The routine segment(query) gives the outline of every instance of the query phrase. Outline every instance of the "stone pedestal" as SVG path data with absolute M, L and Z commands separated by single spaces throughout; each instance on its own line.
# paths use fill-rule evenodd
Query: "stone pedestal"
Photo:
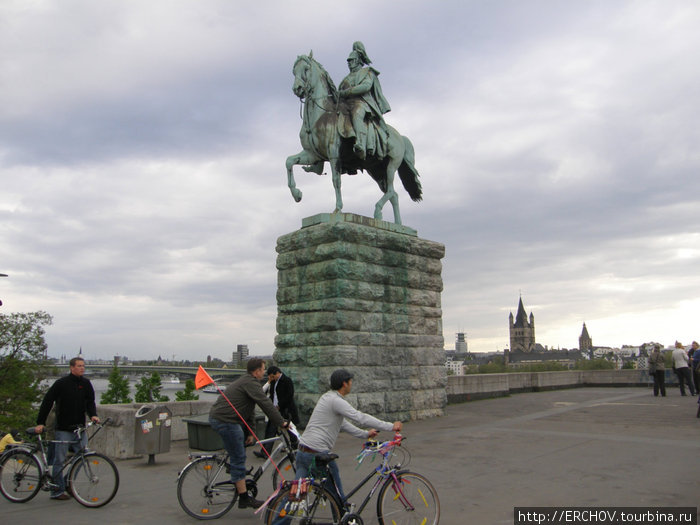
M 436 242 L 419 239 L 415 230 L 399 225 L 352 214 L 321 214 L 303 220 L 301 230 L 280 237 L 277 242 L 278 291 L 277 295 L 278 313 L 274 360 L 294 381 L 302 421 L 306 422 L 320 394 L 328 390 L 330 373 L 337 368 L 346 368 L 354 373 L 353 390 L 347 399 L 360 410 L 385 420 L 408 420 L 442 415 L 446 404 L 446 373 L 444 365 L 441 300 L 442 283 L 441 274 L 444 246 Z

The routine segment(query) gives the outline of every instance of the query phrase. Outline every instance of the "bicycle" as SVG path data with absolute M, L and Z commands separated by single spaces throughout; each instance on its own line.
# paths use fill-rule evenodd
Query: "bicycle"
M 381 456 L 381 463 L 351 490 L 344 499 L 340 497 L 335 479 L 327 467 L 328 463 L 339 457 L 335 454 L 315 454 L 312 476 L 290 482 L 285 482 L 280 491 L 266 506 L 264 522 L 268 525 L 278 525 L 291 523 L 341 525 L 362 525 L 363 521 L 360 515 L 377 491 L 377 517 L 380 525 L 416 524 L 425 525 L 438 525 L 440 515 L 440 504 L 437 492 L 428 479 L 422 475 L 402 468 L 401 463 L 391 464 L 396 449 L 405 438 L 396 432 L 393 440 L 382 442 L 370 441 L 364 444 L 358 459 L 360 463 L 368 457 Z M 357 510 L 349 501 L 365 484 L 376 477 L 374 484 Z
M 5 498 L 14 503 L 23 503 L 29 501 L 41 490 L 48 491 L 56 487 L 52 478 L 51 469 L 47 457 L 47 450 L 41 435 L 36 433 L 34 428 L 30 428 L 25 431 L 28 435 L 35 435 L 37 439 L 36 443 L 15 443 L 0 456 L 0 491 Z M 119 473 L 113 461 L 101 453 L 89 450 L 86 446 L 65 459 L 59 474 L 67 478 L 67 489 L 74 499 L 84 506 L 94 508 L 104 506 L 112 500 L 119 488 Z M 111 420 L 108 418 L 100 424 L 91 422 L 75 430 L 77 443 L 82 443 L 82 437 L 89 427 L 96 426 L 97 430 L 88 437 L 88 442 Z M 53 440 L 48 443 L 75 443 L 76 441 L 66 442 Z
M 222 453 L 208 454 L 189 454 L 190 461 L 178 475 L 177 488 L 177 496 L 179 504 L 187 514 L 200 520 L 215 519 L 227 513 L 236 502 L 238 493 L 230 478 L 229 455 L 226 451 Z M 256 442 L 260 444 L 269 444 L 279 441 L 266 461 L 253 473 L 251 468 L 248 472 L 249 476 L 246 480 L 246 487 L 249 495 L 255 498 L 258 492 L 257 482 L 271 465 L 275 459 L 280 458 L 272 475 L 273 489 L 278 487 L 280 482 L 295 477 L 295 453 L 288 435 L 283 430 L 282 435 Z

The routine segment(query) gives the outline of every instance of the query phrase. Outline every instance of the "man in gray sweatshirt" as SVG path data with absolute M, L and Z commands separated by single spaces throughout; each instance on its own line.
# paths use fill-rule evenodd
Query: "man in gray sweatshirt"
M 308 476 L 310 466 L 316 453 L 331 453 L 340 432 L 343 431 L 362 439 L 374 438 L 380 430 L 397 432 L 401 430 L 403 424 L 399 421 L 392 423 L 383 421 L 362 412 L 353 407 L 343 398 L 351 392 L 353 376 L 350 372 L 344 369 L 340 369 L 333 372 L 330 378 L 331 390 L 322 395 L 316 405 L 304 432 L 300 439 L 296 459 L 296 475 L 298 479 Z M 341 497 L 345 497 L 342 487 L 338 466 L 334 460 L 328 466 L 334 477 Z M 370 429 L 363 430 L 352 424 L 349 420 Z

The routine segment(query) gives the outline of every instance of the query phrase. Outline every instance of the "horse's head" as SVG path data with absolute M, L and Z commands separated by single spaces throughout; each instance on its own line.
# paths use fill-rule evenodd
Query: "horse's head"
M 311 91 L 311 87 L 310 78 L 313 73 L 312 70 L 312 65 L 311 58 L 305 55 L 297 56 L 297 59 L 294 64 L 293 69 L 294 81 L 292 89 L 295 95 L 301 98 L 305 98 Z
M 335 98 L 337 91 L 331 78 L 322 66 L 313 57 L 311 52 L 309 56 L 305 55 L 298 56 L 293 67 L 293 73 L 294 77 L 293 90 L 294 94 L 300 98 L 306 98 L 313 94 L 320 96 L 330 96 Z

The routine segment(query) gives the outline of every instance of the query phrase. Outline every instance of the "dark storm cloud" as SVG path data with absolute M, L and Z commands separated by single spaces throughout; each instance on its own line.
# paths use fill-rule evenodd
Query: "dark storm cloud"
M 148 355 L 227 355 L 236 343 L 248 342 L 254 352 L 271 353 L 275 331 L 275 239 L 301 226 L 301 218 L 333 209 L 331 178 L 294 172 L 305 199 L 294 204 L 286 187 L 285 157 L 299 150 L 299 102 L 290 90 L 295 56 L 312 51 L 338 84 L 347 72 L 346 59 L 354 40 L 363 40 L 393 110 L 385 118 L 414 143 L 425 199 L 417 205 L 401 193 L 402 216 L 421 236 L 445 243 L 443 321 L 447 347 L 458 328 L 467 332 L 471 350 L 501 350 L 508 341 L 507 314 L 517 306 L 519 291 L 538 319 L 538 342 L 573 347 L 584 320 L 598 345 L 696 337 L 687 322 L 700 304 L 698 209 L 699 130 L 698 69 L 694 64 L 700 11 L 694 2 L 589 2 L 579 5 L 549 1 L 355 3 L 339 12 L 337 4 L 271 2 L 259 5 L 205 0 L 201 2 L 4 3 L 0 10 L 0 176 L 4 184 L 0 200 L 0 271 L 12 275 L 3 281 L 3 307 L 11 311 L 46 309 L 57 317 L 48 341 L 56 353 L 81 345 L 105 358 L 126 345 Z M 345 211 L 370 216 L 380 192 L 365 174 L 343 180 Z

